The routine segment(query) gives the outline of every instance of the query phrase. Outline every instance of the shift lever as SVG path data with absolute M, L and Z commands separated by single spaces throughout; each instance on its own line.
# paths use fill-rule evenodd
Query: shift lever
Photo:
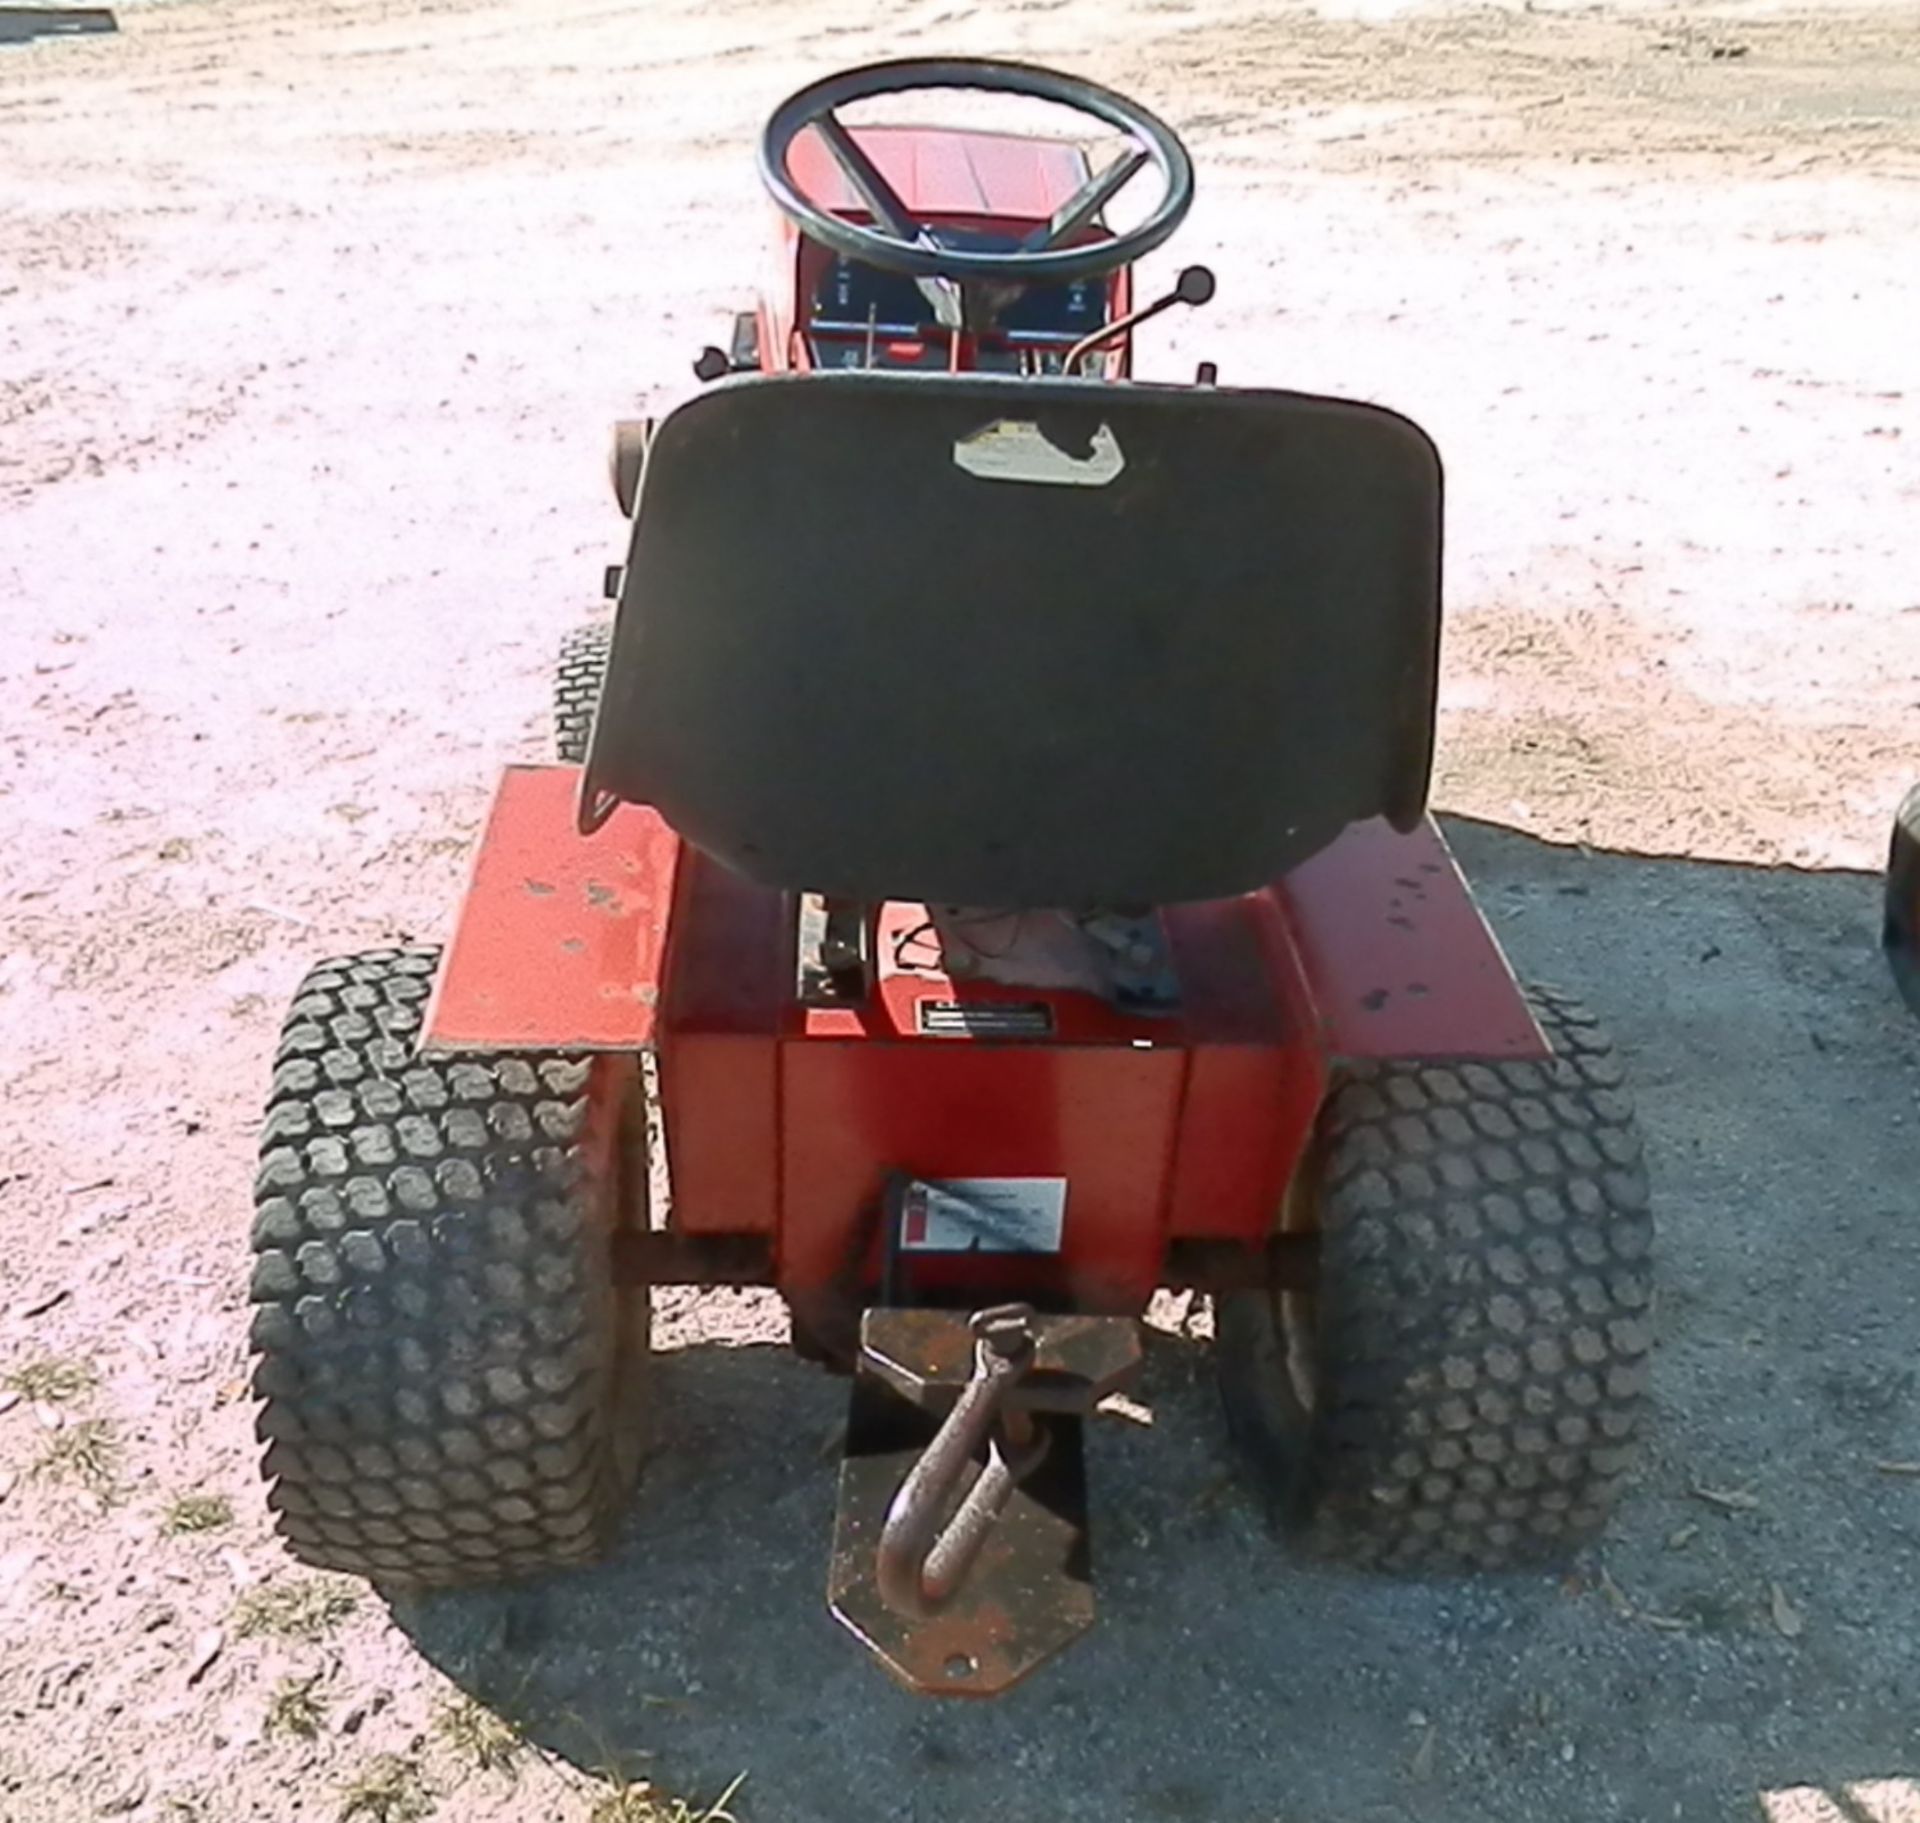
M 1216 280 L 1210 268 L 1193 264 L 1180 272 L 1171 291 L 1150 303 L 1100 327 L 1072 346 L 1062 364 L 1062 372 L 1071 375 L 1087 355 L 1178 304 L 1198 306 L 1209 302 L 1215 294 Z

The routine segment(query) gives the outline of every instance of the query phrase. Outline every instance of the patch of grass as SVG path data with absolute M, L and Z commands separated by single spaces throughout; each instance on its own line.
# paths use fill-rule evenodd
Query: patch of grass
M 510 1771 L 524 1746 L 518 1730 L 508 1721 L 476 1700 L 464 1697 L 444 1704 L 435 1717 L 435 1729 L 444 1745 L 457 1757 L 482 1772 Z
M 7 1374 L 0 1385 L 29 1401 L 50 1406 L 69 1404 L 83 1397 L 98 1385 L 98 1376 L 91 1363 L 81 1358 L 46 1356 L 29 1362 Z
M 740 1773 L 712 1805 L 696 1810 L 685 1799 L 661 1793 L 647 1781 L 634 1786 L 617 1779 L 612 1788 L 597 1801 L 589 1815 L 589 1823 L 738 1823 L 727 1808 L 748 1775 Z
M 417 1823 L 431 1814 L 435 1803 L 416 1763 L 399 1755 L 387 1754 L 376 1756 L 340 1787 L 339 1823 Z
M 280 1680 L 269 1698 L 263 1721 L 263 1733 L 267 1738 L 286 1737 L 304 1740 L 317 1739 L 325 1723 L 325 1703 L 316 1691 L 321 1677 L 315 1674 L 305 1677 L 286 1676 Z
M 172 1502 L 163 1518 L 163 1530 L 170 1535 L 187 1535 L 204 1533 L 222 1529 L 231 1524 L 233 1517 L 231 1502 L 225 1495 L 190 1494 L 179 1497 Z
M 315 1643 L 324 1638 L 356 1610 L 357 1595 L 345 1580 L 310 1578 L 292 1582 L 269 1583 L 246 1592 L 236 1604 L 233 1617 L 235 1633 L 240 1638 L 267 1636 Z
M 121 1446 L 111 1427 L 105 1420 L 89 1420 L 66 1427 L 55 1433 L 35 1467 L 35 1474 L 48 1481 L 76 1484 L 107 1500 L 117 1491 L 121 1462 Z

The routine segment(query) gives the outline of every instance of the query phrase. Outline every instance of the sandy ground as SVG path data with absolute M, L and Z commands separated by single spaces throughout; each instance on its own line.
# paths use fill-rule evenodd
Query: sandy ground
M 1914 1228 L 1920 1036 L 1897 1016 L 1874 950 L 1874 866 L 1896 793 L 1920 766 L 1914 266 L 1920 241 L 1920 26 L 1911 7 L 1449 8 L 1365 0 L 1313 10 L 1221 0 L 910 0 L 880 16 L 850 0 L 239 0 L 123 8 L 117 34 L 37 41 L 0 7 L 0 1032 L 0 1374 L 66 1362 L 71 1383 L 0 1412 L 0 1818 L 205 1823 L 244 1818 L 608 1818 L 620 1775 L 706 1802 L 739 1774 L 742 1823 L 1015 1817 L 1313 1823 L 1384 1819 L 1920 1819 L 1920 1477 L 1920 1239 Z M 836 63 L 931 50 L 1028 53 L 1135 89 L 1192 135 L 1203 199 L 1169 255 L 1216 266 L 1220 303 L 1153 336 L 1142 365 L 1376 397 L 1421 418 L 1449 458 L 1451 627 L 1437 797 L 1516 957 L 1601 1004 L 1637 1065 L 1665 1236 L 1660 1431 L 1614 1537 L 1565 1581 L 1404 1587 L 1304 1571 L 1276 1551 L 1231 1479 L 1198 1350 L 1169 1333 L 1147 1390 L 1155 1423 L 1105 1431 L 1095 1458 L 1106 1616 L 1083 1647 L 997 1708 L 932 1708 L 897 1694 L 832 1625 L 820 1601 L 839 1388 L 785 1358 L 764 1304 L 738 1297 L 668 1307 L 667 1440 L 611 1567 L 524 1593 L 339 1610 L 272 1546 L 253 1480 L 240 1267 L 255 1121 L 280 1004 L 312 955 L 443 926 L 497 764 L 539 751 L 552 643 L 588 606 L 619 534 L 598 464 L 609 419 L 671 397 L 758 267 L 749 131 L 787 87 Z M 505 1770 L 483 1767 L 469 1696 L 510 1716 L 525 1741 Z M 289 1679 L 319 1708 L 312 1739 L 287 1731 Z

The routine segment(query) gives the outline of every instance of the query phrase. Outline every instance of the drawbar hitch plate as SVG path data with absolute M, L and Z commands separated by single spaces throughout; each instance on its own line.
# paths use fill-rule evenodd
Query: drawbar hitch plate
M 1007 1689 L 1085 1632 L 1093 1619 L 1082 1421 L 1103 1398 L 1132 1381 L 1142 1363 L 1138 1324 L 1131 1318 L 1039 1314 L 1015 1303 L 973 1314 L 917 1308 L 875 1308 L 864 1313 L 840 1481 L 828 1597 L 835 1615 L 908 1687 L 925 1694 L 991 1697 Z

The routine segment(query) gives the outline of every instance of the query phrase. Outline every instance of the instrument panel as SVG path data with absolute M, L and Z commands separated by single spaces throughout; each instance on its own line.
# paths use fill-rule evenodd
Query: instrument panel
M 932 304 L 913 279 L 836 256 L 826 261 L 810 297 L 806 328 L 815 365 L 834 368 L 891 367 L 944 370 L 949 360 L 946 332 L 937 323 Z M 998 329 L 982 341 L 979 366 L 1017 370 L 1024 366 L 1057 372 L 1068 349 L 1107 321 L 1111 280 L 1099 278 L 1033 287 L 1001 311 Z M 1013 237 L 972 235 L 968 245 L 1003 251 L 1019 244 Z

